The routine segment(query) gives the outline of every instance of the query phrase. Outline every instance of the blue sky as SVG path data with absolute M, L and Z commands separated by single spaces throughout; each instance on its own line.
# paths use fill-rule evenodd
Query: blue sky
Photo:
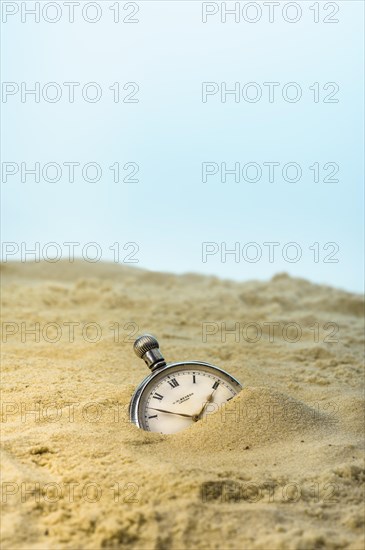
M 264 14 L 257 23 L 220 21 L 220 12 L 202 23 L 201 2 L 137 2 L 136 24 L 114 23 L 110 8 L 115 2 L 101 2 L 102 18 L 95 24 L 86 23 L 76 11 L 75 23 L 68 23 L 66 11 L 57 23 L 22 21 L 17 13 L 2 25 L 2 81 L 33 86 L 38 81 L 42 91 L 48 82 L 57 82 L 63 94 L 59 102 L 51 103 L 41 98 L 38 104 L 29 95 L 22 104 L 20 91 L 2 103 L 2 163 L 14 163 L 20 170 L 2 183 L 2 240 L 34 247 L 34 243 L 67 242 L 98 243 L 104 260 L 113 260 L 112 243 L 138 243 L 138 266 L 160 271 L 209 273 L 238 280 L 265 279 L 280 271 L 359 292 L 363 284 L 363 2 L 337 2 L 339 23 L 323 24 L 324 12 L 320 1 L 320 23 L 314 23 L 310 4 L 303 1 L 300 21 L 289 24 L 282 16 L 283 1 L 272 24 Z M 201 175 L 203 162 L 243 167 L 254 162 L 264 171 L 259 182 L 235 181 L 232 175 L 222 182 L 220 172 L 203 183 Z M 21 162 L 28 168 L 39 161 L 41 169 L 51 161 L 62 167 L 62 178 L 53 184 L 42 177 L 37 183 L 30 174 L 21 182 Z M 229 95 L 226 102 L 221 101 L 222 82 L 230 89 L 238 83 L 240 92 L 249 81 L 258 84 L 263 96 L 255 104 Z M 138 164 L 137 182 L 114 182 L 110 166 L 118 162 L 122 168 L 129 162 Z M 138 83 L 137 103 L 113 102 L 113 91 L 108 88 L 119 81 L 122 97 L 134 90 L 132 85 L 123 90 L 125 83 Z M 96 82 L 102 91 L 100 102 L 85 102 L 80 91 L 89 82 Z M 81 168 L 92 161 L 102 168 L 102 176 L 98 182 L 84 181 Z M 302 97 L 297 103 L 283 100 L 283 88 L 292 81 L 301 87 Z M 281 169 L 288 163 L 297 163 L 303 175 L 297 182 L 283 180 Z M 245 245 L 254 242 L 263 255 L 256 263 L 244 260 Z M 301 257 L 295 264 L 282 257 L 291 241 L 301 248 Z M 202 102 L 202 82 L 215 82 L 219 92 Z M 218 252 L 202 261 L 203 242 L 217 243 Z M 268 182 L 266 162 L 280 163 L 274 182 Z M 79 162 L 74 182 L 70 182 L 64 162 Z M 73 103 L 68 102 L 66 82 L 78 82 Z M 232 253 L 223 262 L 221 252 L 225 248 L 239 247 L 239 262 Z M 266 242 L 276 242 L 274 262 L 269 261 Z M 267 82 L 276 82 L 274 102 L 269 103 Z M 337 164 L 337 182 L 322 181 Z M 334 264 L 323 261 L 337 247 Z M 314 163 L 319 167 L 320 181 L 314 182 Z M 332 91 L 337 103 L 322 102 Z M 319 102 L 313 101 L 318 86 Z M 313 261 L 317 249 L 319 261 Z

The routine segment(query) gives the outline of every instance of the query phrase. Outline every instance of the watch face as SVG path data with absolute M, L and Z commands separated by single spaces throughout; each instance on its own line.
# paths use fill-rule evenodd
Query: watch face
M 233 398 L 242 388 L 238 381 L 222 370 L 206 363 L 186 362 L 167 366 L 149 376 L 136 391 L 131 403 L 131 420 L 144 430 L 167 434 L 175 433 L 187 428 L 207 415 L 217 410 L 219 406 Z

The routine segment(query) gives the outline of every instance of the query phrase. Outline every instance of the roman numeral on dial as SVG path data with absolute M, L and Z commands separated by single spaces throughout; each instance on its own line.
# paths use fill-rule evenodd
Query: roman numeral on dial
M 160 401 L 163 399 L 163 396 L 158 393 L 156 393 L 153 395 L 153 399 L 154 398 Z
M 175 379 L 171 379 L 173 380 L 168 380 L 169 385 L 173 388 L 174 388 L 178 386 L 179 386 L 179 384 L 177 380 Z

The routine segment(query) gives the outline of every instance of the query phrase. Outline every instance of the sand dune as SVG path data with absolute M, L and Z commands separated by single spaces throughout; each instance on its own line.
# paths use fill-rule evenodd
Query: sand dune
M 2 547 L 12 550 L 126 548 L 137 550 L 230 549 L 292 550 L 325 549 L 361 550 L 364 546 L 363 467 L 363 303 L 360 296 L 281 274 L 269 281 L 240 283 L 190 274 L 178 276 L 114 265 L 77 263 L 5 264 L 2 269 Z M 210 362 L 231 372 L 245 386 L 242 392 L 222 409 L 183 432 L 169 436 L 141 431 L 128 422 L 127 407 L 134 388 L 149 372 L 131 351 L 134 338 L 141 332 L 154 332 L 168 361 L 195 359 Z M 237 328 L 236 333 L 225 333 L 225 329 Z

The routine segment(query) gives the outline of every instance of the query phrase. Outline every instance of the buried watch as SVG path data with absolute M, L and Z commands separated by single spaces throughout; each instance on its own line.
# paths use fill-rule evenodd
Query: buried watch
M 186 361 L 167 364 L 159 349 L 158 341 L 151 334 L 145 334 L 136 339 L 134 346 L 134 350 L 137 356 L 143 359 L 152 372 L 141 383 L 136 389 L 131 399 L 129 410 L 130 419 L 135 425 L 144 430 L 166 434 L 176 433 L 187 428 L 232 398 L 241 391 L 242 386 L 234 377 L 223 370 L 208 363 L 197 361 Z

